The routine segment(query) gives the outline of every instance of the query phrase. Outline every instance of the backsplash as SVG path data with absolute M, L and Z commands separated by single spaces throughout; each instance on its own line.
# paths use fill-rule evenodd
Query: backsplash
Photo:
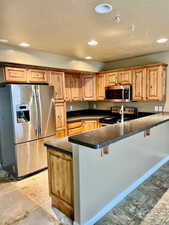
M 67 112 L 70 111 L 82 110 L 89 109 L 89 104 L 86 100 L 85 102 L 73 102 L 67 103 Z
M 165 106 L 165 103 L 153 102 L 133 102 L 129 103 L 124 103 L 125 106 L 136 107 L 137 107 L 138 111 L 141 112 L 155 112 L 155 106 L 161 106 L 163 111 L 165 111 L 164 104 Z M 105 102 L 101 101 L 99 102 L 93 102 L 89 103 L 89 106 L 92 110 L 92 108 L 108 110 L 109 109 L 113 106 L 118 106 L 122 105 L 119 103 Z

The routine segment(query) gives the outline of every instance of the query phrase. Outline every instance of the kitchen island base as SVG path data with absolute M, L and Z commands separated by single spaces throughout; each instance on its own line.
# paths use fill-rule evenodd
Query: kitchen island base
M 71 181 L 72 198 L 73 220 L 75 225 L 93 225 L 114 207 L 130 193 L 147 179 L 163 165 L 169 161 L 169 140 L 168 136 L 169 132 L 169 122 L 168 119 L 155 125 L 147 127 L 148 132 L 143 129 L 135 133 L 120 139 L 108 145 L 108 151 L 104 154 L 103 148 L 97 149 L 92 148 L 79 144 L 72 144 L 72 183 Z M 52 152 L 57 152 L 57 145 L 51 149 L 52 143 L 50 143 L 47 148 Z M 128 123 L 124 123 L 124 127 L 121 126 L 121 136 L 123 136 L 123 132 Z M 65 179 L 64 176 L 60 177 L 53 176 L 53 179 Z M 98 131 L 98 135 L 103 132 L 100 131 L 106 128 L 100 128 Z M 69 187 L 69 183 L 65 182 L 65 187 Z M 140 118 L 137 123 L 141 123 Z M 53 182 L 54 185 L 54 181 L 51 180 L 49 183 Z M 56 181 L 55 185 L 59 184 Z M 66 152 L 66 149 L 62 149 Z

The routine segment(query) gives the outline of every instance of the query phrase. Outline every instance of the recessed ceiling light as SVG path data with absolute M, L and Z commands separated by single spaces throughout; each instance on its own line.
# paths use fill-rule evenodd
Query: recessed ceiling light
M 92 40 L 88 42 L 88 45 L 93 46 L 95 46 L 99 43 L 97 41 L 93 40 Z
M 29 47 L 31 45 L 29 43 L 25 42 L 21 42 L 19 45 L 19 46 L 24 47 Z
M 4 43 L 8 43 L 8 40 L 4 39 L 0 39 L 0 42 Z
M 163 43 L 165 43 L 169 40 L 166 38 L 162 38 L 156 41 L 156 42 L 160 44 Z
M 84 58 L 89 60 L 93 58 L 90 56 L 87 56 Z
M 111 5 L 107 3 L 102 3 L 104 4 L 100 4 L 95 7 L 96 14 L 97 13 L 102 14 L 106 14 L 111 12 L 112 10 L 112 5 Z

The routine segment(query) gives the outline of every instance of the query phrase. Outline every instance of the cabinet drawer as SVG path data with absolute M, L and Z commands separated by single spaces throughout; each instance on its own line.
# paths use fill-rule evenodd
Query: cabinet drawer
M 68 136 L 76 134 L 83 132 L 83 127 L 77 127 L 79 128 L 68 129 Z
M 82 124 L 83 126 L 82 121 L 79 121 L 75 122 L 69 122 L 67 125 L 68 130 L 69 129 L 78 128 L 82 126 Z

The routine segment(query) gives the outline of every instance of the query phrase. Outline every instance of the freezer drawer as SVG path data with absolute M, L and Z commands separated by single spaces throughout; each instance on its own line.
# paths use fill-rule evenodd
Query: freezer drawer
M 16 151 L 17 169 L 18 173 L 17 176 L 20 177 L 27 175 L 40 170 L 47 167 L 47 151 L 45 145 L 44 147 L 44 142 L 45 142 L 57 139 L 56 138 L 56 136 L 52 136 L 52 137 L 45 138 L 21 144 L 17 144 L 16 147 Z

